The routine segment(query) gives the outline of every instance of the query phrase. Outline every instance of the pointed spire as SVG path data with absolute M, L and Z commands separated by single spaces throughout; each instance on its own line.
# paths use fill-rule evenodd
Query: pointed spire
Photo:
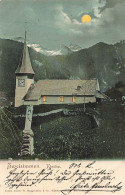
M 26 35 L 27 31 L 25 31 L 25 43 L 26 41 Z
M 32 68 L 32 67 L 29 54 L 27 43 L 26 38 L 26 30 L 25 33 L 25 37 L 24 46 L 23 53 L 22 57 L 21 62 L 18 67 L 15 73 L 19 73 L 30 74 L 35 74 Z

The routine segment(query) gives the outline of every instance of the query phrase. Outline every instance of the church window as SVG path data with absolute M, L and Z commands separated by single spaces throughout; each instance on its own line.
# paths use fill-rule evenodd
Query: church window
M 62 96 L 60 96 L 60 102 L 64 102 L 64 97 Z
M 46 96 L 43 96 L 42 98 L 43 102 L 46 102 Z
M 72 102 L 76 102 L 76 96 L 73 96 L 72 98 Z

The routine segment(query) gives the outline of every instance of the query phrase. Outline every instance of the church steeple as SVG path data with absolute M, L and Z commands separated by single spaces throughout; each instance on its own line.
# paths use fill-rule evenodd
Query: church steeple
M 21 62 L 18 67 L 15 73 L 18 74 L 30 74 L 34 75 L 35 74 L 32 67 L 29 54 L 27 43 L 26 38 L 26 30 L 25 33 L 25 37 L 24 46 L 23 53 L 22 57 Z
M 34 74 L 35 74 L 32 68 L 32 67 L 29 54 L 26 38 L 26 31 L 25 33 L 25 37 L 23 53 L 21 60 L 17 69 L 15 73 L 16 73 L 16 80 L 15 97 L 15 107 L 17 107 L 23 105 L 24 103 L 23 97 L 25 96 L 30 87 L 34 82 Z

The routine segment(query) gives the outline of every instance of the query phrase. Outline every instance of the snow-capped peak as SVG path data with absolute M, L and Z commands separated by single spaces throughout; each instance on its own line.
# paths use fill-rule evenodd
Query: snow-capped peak
M 76 51 L 78 51 L 82 49 L 79 45 L 74 44 L 70 44 L 69 47 L 71 50 L 75 52 Z
M 70 44 L 68 47 L 62 44 L 60 49 L 58 50 L 48 50 L 44 47 L 38 44 L 32 43 L 32 44 L 28 42 L 28 47 L 30 47 L 35 50 L 35 51 L 47 56 L 63 55 L 68 55 L 76 51 L 78 51 L 82 49 L 80 46 L 74 44 Z M 20 42 L 24 42 L 24 38 L 20 37 L 15 37 L 17 38 L 13 38 L 13 40 Z
M 43 47 L 38 44 L 28 44 L 28 46 L 35 50 L 35 51 L 47 56 L 60 55 L 62 55 L 60 51 L 61 50 L 47 50 L 47 49 Z

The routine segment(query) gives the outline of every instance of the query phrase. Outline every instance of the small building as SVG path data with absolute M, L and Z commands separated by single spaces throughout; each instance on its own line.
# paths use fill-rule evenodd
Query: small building
M 51 104 L 76 104 L 89 103 L 89 102 L 93 103 L 97 101 L 97 99 L 101 99 L 105 97 L 100 93 L 100 91 L 99 84 L 97 79 L 85 80 L 53 80 L 55 79 L 49 80 L 39 80 L 36 84 L 34 81 L 34 77 L 35 73 L 32 67 L 31 63 L 28 49 L 26 39 L 26 35 L 25 38 L 23 53 L 21 60 L 21 62 L 18 67 L 15 73 L 16 73 L 16 79 L 15 100 L 15 107 L 17 107 L 23 105 L 30 105 Z

